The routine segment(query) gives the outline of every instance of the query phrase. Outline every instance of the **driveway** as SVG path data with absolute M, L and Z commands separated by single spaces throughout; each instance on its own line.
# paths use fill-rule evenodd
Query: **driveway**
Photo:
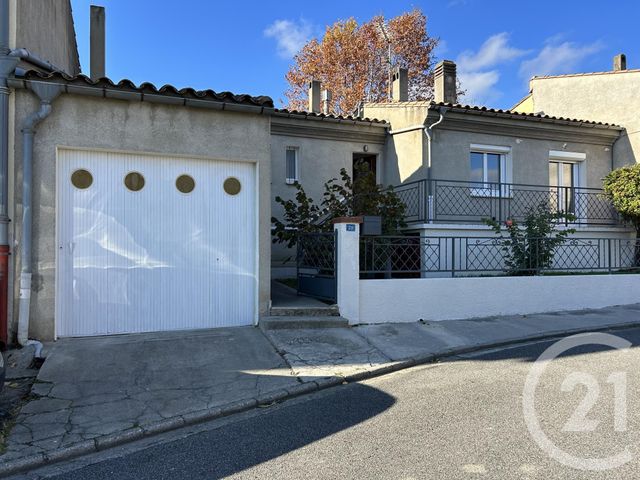
M 178 416 L 215 408 L 241 399 L 255 398 L 264 393 L 298 384 L 298 379 L 292 376 L 289 368 L 261 332 L 252 326 L 201 331 L 128 335 L 109 337 L 63 339 L 54 344 L 31 392 L 40 397 L 23 407 L 8 440 L 8 452 L 2 460 L 47 452 L 101 436 L 147 426 Z

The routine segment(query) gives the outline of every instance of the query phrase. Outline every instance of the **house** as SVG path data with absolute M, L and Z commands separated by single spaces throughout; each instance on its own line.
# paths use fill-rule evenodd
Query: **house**
M 624 127 L 619 138 L 614 144 L 613 155 L 613 167 L 616 168 L 640 160 L 640 120 L 636 113 L 640 107 L 640 69 L 628 69 L 625 54 L 619 54 L 614 57 L 612 70 L 603 72 L 584 73 L 549 76 L 535 76 L 529 81 L 530 93 L 514 106 L 513 110 L 525 113 L 538 113 L 548 115 L 590 119 L 596 121 L 614 123 Z
M 308 112 L 275 109 L 270 97 L 246 95 L 109 80 L 104 73 L 104 9 L 92 7 L 91 77 L 81 75 L 70 6 L 68 0 L 0 0 L 0 119 L 0 333 L 3 341 L 36 339 L 257 324 L 271 309 L 271 277 L 295 275 L 294 253 L 271 242 L 271 217 L 282 214 L 274 197 L 291 198 L 299 180 L 313 199 L 320 200 L 324 183 L 345 168 L 353 174 L 354 162 L 365 161 L 380 183 L 394 186 L 407 205 L 408 231 L 423 247 L 417 270 L 423 276 L 459 270 L 459 257 L 433 259 L 426 251 L 453 251 L 460 242 L 491 234 L 482 219 L 520 218 L 529 208 L 545 201 L 556 210 L 576 214 L 574 239 L 630 239 L 634 232 L 620 223 L 612 207 L 600 196 L 601 178 L 615 166 L 636 161 L 619 143 L 627 141 L 624 119 L 550 113 L 507 111 L 460 105 L 455 97 L 455 65 L 447 60 L 437 65 L 434 102 L 409 102 L 406 71 L 395 72 L 392 103 L 364 104 L 357 116 L 334 116 L 322 106 L 328 94 L 317 81 L 310 84 Z M 601 244 L 589 245 L 590 253 L 604 251 Z M 533 106 L 541 88 L 533 81 Z

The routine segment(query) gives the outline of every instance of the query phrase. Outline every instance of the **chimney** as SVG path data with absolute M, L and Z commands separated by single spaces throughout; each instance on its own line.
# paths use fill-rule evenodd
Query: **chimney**
M 444 60 L 436 64 L 434 76 L 434 101 L 439 102 L 451 103 L 453 104 L 457 103 L 457 91 L 456 64 L 452 61 L 448 60 Z
M 323 89 L 321 93 L 322 105 L 322 110 L 323 114 L 328 115 L 329 113 L 329 108 L 332 97 L 330 91 L 326 89 Z
M 626 55 L 621 53 L 613 57 L 613 71 L 622 71 L 627 69 L 626 62 Z
M 105 69 L 105 11 L 104 7 L 100 6 L 91 5 L 90 10 L 90 77 L 95 80 L 106 76 Z
M 309 100 L 308 108 L 310 112 L 315 113 L 321 113 L 321 85 L 320 81 L 313 80 L 309 83 L 308 102 Z
M 399 67 L 394 70 L 392 78 L 392 97 L 393 101 L 400 102 L 404 102 L 408 101 L 408 70 L 404 68 L 399 68 Z

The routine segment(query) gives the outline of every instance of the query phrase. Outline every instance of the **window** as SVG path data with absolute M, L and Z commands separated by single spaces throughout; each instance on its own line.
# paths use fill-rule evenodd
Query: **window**
M 93 182 L 93 178 L 90 172 L 84 169 L 80 169 L 73 172 L 71 176 L 71 181 L 74 187 L 78 189 L 86 189 L 90 187 Z
M 125 187 L 131 191 L 136 192 L 142 190 L 145 184 L 145 180 L 143 175 L 138 172 L 130 172 L 125 176 L 124 181 Z
M 238 179 L 233 177 L 229 177 L 224 181 L 223 186 L 224 191 L 229 195 L 236 195 L 240 193 L 241 189 L 241 184 Z
M 285 167 L 286 171 L 286 184 L 294 184 L 298 179 L 298 157 L 299 149 L 296 147 L 286 147 L 286 163 Z
M 195 186 L 195 180 L 189 175 L 184 174 L 179 176 L 176 180 L 176 187 L 178 191 L 184 194 L 190 193 L 194 190 Z
M 510 182 L 510 167 L 509 163 L 510 155 L 510 147 L 499 147 L 472 145 L 470 153 L 470 177 L 472 192 L 473 195 L 484 196 L 496 196 L 500 195 L 504 196 L 508 195 L 508 185 L 500 185 Z

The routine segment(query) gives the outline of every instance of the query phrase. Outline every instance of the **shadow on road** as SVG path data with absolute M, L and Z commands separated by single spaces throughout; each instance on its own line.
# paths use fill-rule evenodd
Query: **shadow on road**
M 350 428 L 382 413 L 395 404 L 395 398 L 374 388 L 359 384 L 351 384 L 344 387 L 339 387 L 295 404 L 288 404 L 286 408 L 276 408 L 261 415 L 254 415 L 187 438 L 156 446 L 116 459 L 92 465 L 54 478 L 60 479 L 107 479 L 117 472 L 118 478 L 155 479 L 189 478 L 189 480 L 222 478 L 276 458 Z

